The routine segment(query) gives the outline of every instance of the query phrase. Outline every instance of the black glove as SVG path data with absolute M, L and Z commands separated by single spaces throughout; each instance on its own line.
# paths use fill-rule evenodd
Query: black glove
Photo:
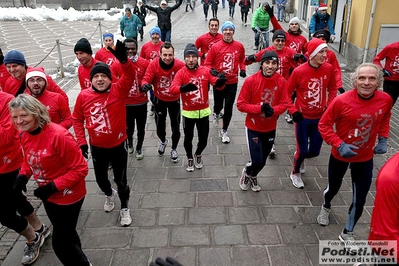
M 226 79 L 224 74 L 220 74 L 219 73 L 218 78 L 215 83 L 214 87 L 223 87 L 227 81 L 227 77 Z
M 261 108 L 266 117 L 270 117 L 274 114 L 274 110 L 269 103 L 266 103 L 262 105 Z
M 391 77 L 391 74 L 388 70 L 384 69 L 383 70 L 384 75 L 382 76 L 387 77 Z
M 147 92 L 152 89 L 152 85 L 150 84 L 145 84 L 143 85 L 138 89 L 142 92 Z
M 253 32 L 256 33 L 259 31 L 255 28 L 252 28 Z
M 248 61 L 255 62 L 256 61 L 256 57 L 253 53 L 252 55 L 249 55 L 246 60 Z
M 88 159 L 88 145 L 84 144 L 86 145 L 81 145 L 80 147 L 82 154 L 85 159 Z
M 195 84 L 191 83 L 187 83 L 189 84 L 182 85 L 180 88 L 180 92 L 182 93 L 198 90 L 198 88 Z
M 245 78 L 246 76 L 246 71 L 244 70 L 240 70 L 240 74 L 239 72 L 240 77 Z
M 298 122 L 300 122 L 304 118 L 301 112 L 297 111 L 293 113 L 292 116 L 293 121 L 297 123 Z
M 343 94 L 345 91 L 342 87 L 340 88 L 338 88 L 338 91 L 341 93 L 339 94 Z
M 216 69 L 212 68 L 211 67 L 210 73 L 211 75 L 216 77 L 217 75 L 218 77 L 219 73 Z
M 274 17 L 274 7 L 267 4 L 266 7 L 266 11 L 269 15 L 270 19 Z
M 55 185 L 54 182 L 51 182 L 51 183 L 41 186 L 34 190 L 34 196 L 41 199 L 43 201 L 47 200 L 51 195 L 58 191 L 58 190 Z
M 123 64 L 126 63 L 128 58 L 127 59 L 126 49 L 124 44 L 118 40 L 116 45 L 115 47 L 115 51 L 112 47 L 108 47 L 108 48 L 111 52 L 119 61 L 119 62 Z
M 121 36 L 124 37 L 124 34 L 122 30 L 121 32 Z
M 21 174 L 17 176 L 15 182 L 13 186 L 13 191 L 16 192 L 24 191 L 26 194 L 27 190 L 26 185 L 28 183 L 28 179 L 26 175 L 22 174 Z
M 152 262 L 150 264 L 150 266 L 184 266 L 176 260 L 170 257 L 168 257 L 167 256 L 166 261 L 161 258 L 157 258 L 154 264 L 154 262 Z
M 296 54 L 295 54 L 293 58 L 295 61 L 300 61 L 298 60 L 306 61 L 306 57 L 302 54 L 298 54 L 300 53 Z

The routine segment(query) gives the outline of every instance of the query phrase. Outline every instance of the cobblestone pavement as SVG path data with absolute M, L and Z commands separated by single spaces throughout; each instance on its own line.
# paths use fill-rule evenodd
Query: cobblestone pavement
M 319 157 L 307 160 L 307 172 L 302 176 L 306 187 L 301 190 L 293 187 L 289 178 L 295 146 L 293 127 L 281 117 L 278 124 L 276 143 L 277 155 L 275 159 L 268 159 L 266 166 L 259 175 L 262 192 L 241 191 L 238 185 L 239 175 L 249 158 L 244 130 L 244 115 L 235 108 L 229 131 L 232 140 L 230 144 L 222 144 L 217 129 L 211 124 L 208 146 L 204 152 L 204 167 L 191 173 L 185 172 L 186 161 L 181 139 L 178 149 L 181 159 L 177 164 L 171 164 L 168 151 L 164 157 L 158 157 L 156 153 L 158 140 L 156 136 L 154 118 L 148 117 L 144 147 L 145 160 L 137 161 L 133 156 L 129 158 L 128 179 L 131 190 L 130 205 L 133 221 L 130 227 L 125 228 L 119 227 L 119 201 L 113 213 L 103 212 L 104 195 L 97 186 L 90 160 L 90 172 L 87 178 L 87 194 L 78 223 L 83 249 L 95 266 L 105 266 L 146 265 L 157 257 L 173 256 L 186 265 L 263 265 L 318 265 L 318 240 L 336 240 L 346 221 L 348 207 L 351 202 L 352 191 L 349 178 L 345 178 L 341 190 L 334 199 L 330 226 L 322 227 L 315 222 L 322 203 L 322 190 L 326 186 L 327 166 L 330 148 L 325 144 Z M 42 65 L 50 75 L 58 71 L 58 56 L 54 45 L 59 39 L 64 66 L 74 61 L 73 45 L 82 37 L 90 38 L 93 47 L 100 47 L 99 21 L 60 22 L 52 21 L 2 22 L 0 26 L 0 46 L 5 52 L 11 49 L 19 49 L 24 53 L 29 65 Z M 185 45 L 208 30 L 200 4 L 194 12 L 184 12 L 184 5 L 173 13 L 172 41 L 176 49 L 176 56 L 181 59 Z M 3 266 L 12 266 L 20 264 L 24 242 L 15 232 L 0 226 L 0 260 Z M 388 155 L 375 156 L 374 177 L 389 156 L 398 150 L 398 109 L 394 108 L 391 123 L 390 150 Z M 373 181 L 363 214 L 356 228 L 356 239 L 367 239 L 370 218 L 376 186 Z M 239 7 L 237 7 L 234 21 L 236 28 L 235 38 L 244 44 L 247 54 L 252 54 L 253 34 L 250 28 L 241 25 Z M 69 93 L 71 109 L 80 90 L 76 77 L 57 78 L 56 82 Z M 42 248 L 36 266 L 61 265 L 52 250 L 50 238 Z M 38 200 L 33 197 L 34 182 L 30 180 L 28 196 L 43 221 L 48 223 L 48 219 Z M 118 22 L 102 22 L 102 32 L 118 32 Z M 219 19 L 223 22 L 228 19 L 228 9 L 219 7 Z M 345 88 L 350 89 L 349 72 L 343 72 Z M 248 75 L 258 71 L 258 64 L 247 68 Z M 145 29 L 146 34 L 156 21 L 152 21 Z M 147 33 L 144 41 L 150 40 Z M 239 88 L 243 81 L 240 77 Z M 283 27 L 289 28 L 284 22 Z

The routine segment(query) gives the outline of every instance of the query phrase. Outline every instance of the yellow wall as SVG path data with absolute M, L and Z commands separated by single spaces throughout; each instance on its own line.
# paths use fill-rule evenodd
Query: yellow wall
M 360 48 L 364 48 L 365 47 L 371 12 L 373 0 L 353 0 L 351 10 L 350 22 L 348 34 L 348 41 L 353 44 Z M 376 6 L 375 13 L 371 35 L 370 40 L 369 48 L 377 48 L 378 42 L 380 31 L 380 24 L 399 24 L 399 0 L 376 0 Z

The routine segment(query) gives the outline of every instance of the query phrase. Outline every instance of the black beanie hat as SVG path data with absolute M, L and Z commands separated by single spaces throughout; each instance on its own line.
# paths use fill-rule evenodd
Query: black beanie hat
M 277 62 L 278 63 L 279 63 L 278 58 L 278 56 L 276 52 L 275 51 L 267 50 L 269 51 L 264 52 L 261 59 L 260 64 L 262 65 L 264 61 L 269 60 L 273 60 Z
M 184 52 L 184 59 L 187 55 L 191 54 L 194 54 L 197 58 L 198 56 L 198 50 L 194 44 L 192 43 L 190 43 L 186 45 Z
M 112 77 L 110 69 L 108 65 L 102 62 L 97 62 L 93 67 L 90 73 L 90 81 L 92 81 L 94 75 L 98 73 L 102 73 L 108 76 L 111 81 L 112 79 Z
M 282 39 L 286 40 L 286 35 L 284 31 L 282 30 L 276 30 L 273 35 L 272 40 L 273 41 L 278 38 L 282 38 Z
M 86 38 L 82 38 L 75 44 L 74 49 L 75 54 L 78 51 L 84 52 L 89 54 L 91 55 L 93 54 L 92 50 L 91 45 L 87 39 Z
M 330 33 L 328 30 L 320 29 L 322 30 L 316 30 L 318 31 L 314 32 L 313 37 L 318 38 L 323 38 L 328 42 L 330 39 L 331 34 Z

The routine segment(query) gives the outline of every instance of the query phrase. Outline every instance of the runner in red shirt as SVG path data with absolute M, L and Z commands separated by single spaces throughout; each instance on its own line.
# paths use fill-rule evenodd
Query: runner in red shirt
M 112 47 L 110 48 L 115 49 L 114 42 L 114 35 L 111 33 L 105 33 L 103 36 L 103 42 L 104 46 L 96 52 L 96 53 L 94 58 L 98 61 L 104 62 L 105 63 L 109 66 L 111 66 L 114 62 L 118 61 L 117 60 L 110 50 L 107 48 Z
M 0 47 L 0 91 L 2 91 L 8 78 L 11 76 L 9 72 L 7 70 L 4 64 L 4 56 L 2 51 Z
M 91 71 L 94 66 L 98 61 L 94 58 L 92 56 L 92 50 L 91 45 L 87 39 L 86 38 L 82 38 L 75 44 L 74 48 L 74 52 L 77 58 L 81 65 L 78 68 L 78 76 L 81 89 L 82 90 L 86 89 L 90 89 L 92 86 L 90 76 Z
M 201 35 L 196 39 L 195 44 L 198 50 L 198 54 L 201 60 L 200 61 L 200 65 L 204 65 L 207 54 L 212 45 L 219 41 L 223 39 L 223 35 L 220 33 L 218 33 L 219 27 L 219 20 L 216 18 L 211 18 L 208 24 L 209 32 L 205 33 L 206 34 Z

